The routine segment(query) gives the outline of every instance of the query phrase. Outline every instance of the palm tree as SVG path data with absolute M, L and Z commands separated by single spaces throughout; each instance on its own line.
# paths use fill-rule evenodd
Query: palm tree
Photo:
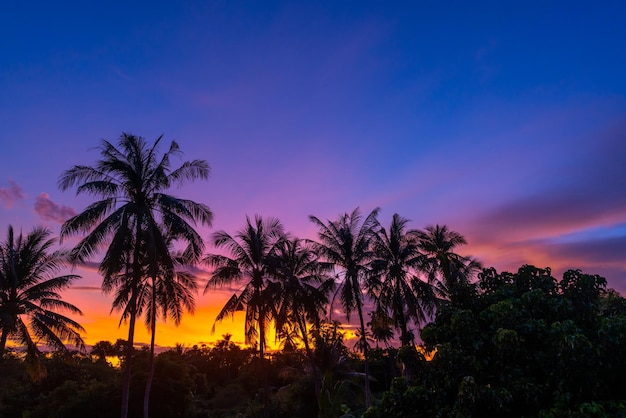
M 380 304 L 376 310 L 369 313 L 370 317 L 370 321 L 366 324 L 369 328 L 369 333 L 372 339 L 376 341 L 376 348 L 379 349 L 379 343 L 382 342 L 387 347 L 389 347 L 389 341 L 393 339 L 394 333 L 393 328 L 394 324 L 392 318 L 388 316 L 386 311 Z
M 423 264 L 423 255 L 419 252 L 418 241 L 414 238 L 415 231 L 407 231 L 406 227 L 408 220 L 395 213 L 388 231 L 381 227 L 378 232 L 374 245 L 374 253 L 372 263 L 372 267 L 377 280 L 375 293 L 378 310 L 387 314 L 392 321 L 394 327 L 400 331 L 400 337 L 401 345 L 406 346 L 410 345 L 413 339 L 413 334 L 409 329 L 410 320 L 417 325 L 427 319 L 434 311 L 436 299 L 432 287 L 427 283 L 419 279 L 416 274 L 418 270 Z
M 434 283 L 439 296 L 445 298 L 453 298 L 457 290 L 461 286 L 469 284 L 469 279 L 481 269 L 480 262 L 470 257 L 462 256 L 454 252 L 456 247 L 468 243 L 462 235 L 454 231 L 449 230 L 447 226 L 431 225 L 420 231 L 415 231 L 414 234 L 418 242 L 418 246 L 424 257 L 421 268 L 427 275 L 429 283 Z
M 57 350 L 68 352 L 64 342 L 68 342 L 84 350 L 84 343 L 80 333 L 85 331 L 79 323 L 59 312 L 64 311 L 73 314 L 83 314 L 76 306 L 63 300 L 59 292 L 69 287 L 72 282 L 81 277 L 71 274 L 58 276 L 54 275 L 68 265 L 67 253 L 61 250 L 51 251 L 51 247 L 55 244 L 56 240 L 50 237 L 52 232 L 42 227 L 34 228 L 25 238 L 21 233 L 16 237 L 12 228 L 9 224 L 7 240 L 0 244 L 0 325 L 2 333 L 0 337 L 0 358 L 3 354 L 8 340 L 13 340 L 26 347 L 28 355 L 32 358 L 39 355 L 38 343 L 43 343 Z
M 318 418 L 333 418 L 342 415 L 342 406 L 350 394 L 348 390 L 349 383 L 357 374 L 347 370 L 347 349 L 343 340 L 344 334 L 338 321 L 329 322 L 321 321 L 311 332 L 315 348 L 315 357 L 321 373 L 321 387 L 318 399 Z
M 334 279 L 328 275 L 332 269 L 332 263 L 322 263 L 314 250 L 313 243 L 297 238 L 283 240 L 277 248 L 275 275 L 281 287 L 278 313 L 276 319 L 276 329 L 280 331 L 293 326 L 304 345 L 313 375 L 316 394 L 319 398 L 321 387 L 321 378 L 316 366 L 314 355 L 309 340 L 309 324 L 319 328 L 321 317 L 328 304 L 330 294 L 335 286 Z
M 106 362 L 107 357 L 115 356 L 119 355 L 114 344 L 109 341 L 105 340 L 101 340 L 94 344 L 90 353 L 91 355 L 96 357 L 100 362 Z
M 278 219 L 272 218 L 264 220 L 258 214 L 252 223 L 248 216 L 245 227 L 232 236 L 224 231 L 218 231 L 212 235 L 215 247 L 227 249 L 233 257 L 217 254 L 209 254 L 203 260 L 208 266 L 214 268 L 205 288 L 205 293 L 210 289 L 243 282 L 239 292 L 232 295 L 215 319 L 216 323 L 229 316 L 233 316 L 235 312 L 245 310 L 245 344 L 258 344 L 261 362 L 265 370 L 264 359 L 266 347 L 266 334 L 269 324 L 275 317 L 279 286 L 271 277 L 278 246 L 285 238 L 284 228 Z M 264 373 L 264 415 L 269 416 L 269 389 L 266 373 Z M 214 323 L 212 333 L 216 329 Z
M 151 265 L 161 269 L 148 272 L 149 282 L 144 285 L 144 293 L 147 298 L 145 314 L 146 325 L 150 330 L 151 334 L 148 376 L 144 394 L 143 414 L 145 418 L 149 417 L 149 404 L 151 388 L 154 375 L 154 368 L 156 325 L 157 320 L 160 316 L 165 321 L 169 318 L 173 319 L 176 326 L 180 324 L 184 310 L 193 313 L 195 306 L 194 294 L 197 288 L 196 277 L 183 268 L 187 265 L 193 264 L 194 260 L 186 259 L 182 253 L 173 257 L 168 253 L 165 260 L 156 260 Z
M 63 173 L 59 181 L 59 187 L 64 190 L 77 185 L 76 193 L 97 196 L 102 199 L 90 205 L 82 212 L 63 223 L 61 237 L 79 234 L 85 235 L 71 252 L 73 262 L 78 264 L 90 259 L 101 249 L 107 248 L 98 270 L 103 276 L 103 290 L 116 292 L 116 300 L 127 303 L 121 320 L 128 319 L 129 326 L 127 347 L 124 365 L 124 379 L 121 414 L 122 418 L 127 418 L 135 325 L 136 318 L 141 308 L 139 299 L 145 279 L 144 274 L 147 269 L 143 264 L 163 257 L 147 257 L 151 254 L 167 254 L 168 248 L 164 235 L 187 244 L 184 252 L 191 258 L 197 258 L 203 253 L 204 243 L 194 228 L 198 223 L 210 225 L 213 215 L 206 205 L 164 193 L 174 185 L 197 179 L 207 179 L 210 166 L 203 160 L 186 161 L 177 169 L 171 170 L 171 157 L 181 154 L 178 144 L 172 140 L 167 151 L 159 158 L 158 149 L 162 136 L 150 145 L 143 138 L 123 133 L 119 138 L 116 146 L 106 140 L 102 141 L 100 148 L 101 159 L 93 166 L 77 165 Z
M 315 246 L 317 251 L 324 259 L 340 269 L 341 282 L 338 289 L 339 296 L 348 320 L 352 311 L 357 310 L 359 320 L 361 344 L 363 348 L 365 375 L 365 395 L 367 408 L 371 405 L 371 396 L 369 388 L 369 372 L 368 347 L 363 310 L 363 285 L 366 289 L 369 287 L 367 281 L 370 276 L 369 265 L 372 258 L 371 246 L 377 231 L 378 223 L 376 219 L 380 208 L 374 209 L 363 221 L 358 207 L 351 214 L 346 213 L 340 216 L 337 220 L 324 223 L 315 216 L 310 216 L 310 220 L 319 227 L 318 235 L 319 241 Z

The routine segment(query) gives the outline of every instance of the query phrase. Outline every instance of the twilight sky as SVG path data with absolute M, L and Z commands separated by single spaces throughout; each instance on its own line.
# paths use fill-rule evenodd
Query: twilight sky
M 380 205 L 385 226 L 396 212 L 412 220 L 411 228 L 441 223 L 465 235 L 470 244 L 460 252 L 478 257 L 484 265 L 512 271 L 525 263 L 552 267 L 558 276 L 568 267 L 606 276 L 610 286 L 626 293 L 626 5 L 621 1 L 518 2 L 210 1 L 105 2 L 98 6 L 82 2 L 9 2 L 0 7 L 0 234 L 4 240 L 9 223 L 28 232 L 35 225 L 45 225 L 58 234 L 61 223 L 91 201 L 57 189 L 59 174 L 76 164 L 94 164 L 100 138 L 115 141 L 121 132 L 178 141 L 186 159 L 206 159 L 212 167 L 211 178 L 171 193 L 208 204 L 216 214 L 213 228 L 201 230 L 204 237 L 219 229 L 233 232 L 244 224 L 246 215 L 277 216 L 289 231 L 306 238 L 316 237 L 307 215 L 328 219 L 359 206 L 366 212 Z M 88 343 L 125 337 L 126 327 L 117 329 L 117 314 L 109 315 L 111 298 L 99 292 L 100 279 L 93 270 L 79 269 L 83 278 L 66 296 L 83 310 Z M 196 316 L 186 316 L 180 328 L 160 325 L 159 344 L 208 342 L 229 331 L 242 340 L 241 326 L 226 321 L 213 336 L 208 333 L 225 293 L 199 295 Z M 137 340 L 148 340 L 142 328 Z

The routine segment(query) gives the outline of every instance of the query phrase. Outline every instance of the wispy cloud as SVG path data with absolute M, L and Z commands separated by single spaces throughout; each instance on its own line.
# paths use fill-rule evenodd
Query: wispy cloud
M 608 279 L 609 286 L 621 291 L 626 290 L 626 266 L 623 261 L 623 255 L 626 250 L 626 196 L 623 192 L 623 182 L 626 172 L 622 157 L 626 151 L 626 115 L 621 115 L 605 126 L 577 137 L 575 142 L 560 144 L 561 153 L 569 155 L 566 160 L 560 159 L 558 153 L 546 161 L 541 155 L 519 156 L 519 168 L 529 174 L 526 183 L 509 183 L 510 189 L 497 187 L 464 216 L 457 217 L 458 231 L 465 235 L 469 243 L 467 249 L 461 249 L 462 253 L 477 256 L 488 267 L 493 266 L 500 270 L 515 271 L 523 264 L 532 264 L 541 267 L 550 267 L 558 279 L 566 269 L 580 269 L 586 273 L 602 275 Z M 489 184 L 493 186 L 508 179 L 497 174 Z M 517 169 L 505 170 L 496 171 L 502 173 L 515 173 Z M 515 160 L 509 160 L 507 164 L 515 165 Z M 520 190 L 513 190 L 517 184 Z
M 76 213 L 74 209 L 70 207 L 58 204 L 52 201 L 47 193 L 42 193 L 35 198 L 34 208 L 35 212 L 45 221 L 54 221 L 59 223 L 63 223 L 69 218 L 76 215 Z
M 89 261 L 85 261 L 81 263 L 80 267 L 81 267 L 87 270 L 97 272 L 99 271 L 100 263 L 101 262 Z
M 73 290 L 80 290 L 97 291 L 101 291 L 102 289 L 101 287 L 95 286 L 73 286 L 69 288 Z
M 21 187 L 17 183 L 12 180 L 9 181 L 9 186 L 0 188 L 0 204 L 6 208 L 12 208 L 15 202 L 23 200 L 26 196 Z

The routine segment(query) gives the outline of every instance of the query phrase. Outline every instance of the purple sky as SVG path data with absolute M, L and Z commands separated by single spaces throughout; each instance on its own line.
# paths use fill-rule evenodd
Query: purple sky
M 380 205 L 383 225 L 397 212 L 410 219 L 415 229 L 440 222 L 465 235 L 470 244 L 462 252 L 478 256 L 485 265 L 512 270 L 525 263 L 552 267 L 560 275 L 565 267 L 605 275 L 611 287 L 626 292 L 626 2 L 428 2 L 325 1 L 321 2 L 122 2 L 94 6 L 83 2 L 10 2 L 0 9 L 0 234 L 9 223 L 28 231 L 34 225 L 45 225 L 58 232 L 61 221 L 84 208 L 90 199 L 57 190 L 57 177 L 72 165 L 95 163 L 100 138 L 115 140 L 123 130 L 152 140 L 161 134 L 180 143 L 185 159 L 205 158 L 213 168 L 210 180 L 174 192 L 208 204 L 215 213 L 214 228 L 232 232 L 243 225 L 246 214 L 279 217 L 287 229 L 302 237 L 315 238 L 308 214 L 327 219 L 359 206 L 366 212 Z M 98 278 L 92 278 L 84 286 L 99 286 Z

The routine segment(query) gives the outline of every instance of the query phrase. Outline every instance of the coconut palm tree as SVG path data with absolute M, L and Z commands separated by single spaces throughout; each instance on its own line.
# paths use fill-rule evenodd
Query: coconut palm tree
M 313 246 L 312 242 L 296 238 L 283 240 L 277 247 L 276 264 L 274 274 L 281 288 L 280 292 L 279 305 L 276 321 L 276 329 L 281 331 L 291 327 L 295 329 L 299 338 L 304 345 L 313 375 L 316 392 L 316 396 L 319 396 L 321 388 L 321 376 L 317 369 L 313 352 L 309 339 L 309 324 L 319 328 L 321 318 L 328 304 L 330 294 L 335 286 L 334 278 L 329 275 L 332 269 L 332 264 L 321 262 Z
M 105 291 L 115 293 L 111 311 L 122 311 L 120 325 L 130 317 L 131 307 L 130 301 L 135 290 L 136 294 L 136 316 L 144 316 L 146 326 L 150 332 L 151 337 L 150 342 L 148 374 L 144 395 L 143 413 L 146 418 L 149 414 L 149 402 L 154 370 L 156 326 L 157 320 L 161 317 L 165 322 L 169 317 L 174 320 L 175 325 L 179 325 L 185 310 L 192 313 L 195 307 L 194 293 L 197 289 L 196 277 L 184 268 L 195 263 L 195 260 L 186 258 L 185 254 L 174 254 L 169 252 L 164 253 L 147 255 L 142 252 L 143 259 L 141 263 L 143 280 L 137 290 L 131 277 L 125 272 L 112 276 L 102 284 Z M 171 248 L 171 239 L 167 238 L 168 248 Z
M 54 276 L 62 269 L 68 265 L 67 252 L 60 250 L 52 251 L 51 247 L 56 243 L 48 229 L 37 227 L 24 237 L 21 233 L 15 237 L 13 227 L 9 225 L 7 239 L 0 244 L 0 358 L 3 354 L 8 340 L 13 340 L 26 347 L 28 355 L 32 357 L 39 354 L 38 344 L 42 343 L 57 350 L 68 352 L 64 343 L 68 342 L 84 350 L 84 343 L 80 334 L 85 329 L 78 323 L 60 312 L 83 315 L 81 311 L 74 305 L 62 299 L 60 292 L 70 286 L 72 282 L 81 277 L 73 274 Z
M 368 280 L 371 275 L 369 264 L 372 258 L 372 244 L 378 228 L 377 216 L 380 208 L 375 209 L 363 220 L 358 207 L 351 214 L 345 213 L 333 222 L 329 220 L 325 223 L 314 216 L 310 216 L 310 220 L 318 227 L 318 241 L 315 245 L 316 250 L 326 261 L 331 263 L 340 270 L 339 274 L 340 280 L 338 291 L 340 299 L 348 320 L 352 311 L 356 310 L 359 317 L 359 333 L 362 340 L 360 346 L 363 347 L 365 375 L 365 395 L 367 408 L 371 405 L 371 396 L 369 388 L 369 372 L 368 347 L 363 310 L 364 297 L 362 292 L 369 287 Z
M 273 280 L 272 272 L 276 264 L 275 258 L 278 247 L 285 238 L 284 228 L 277 218 L 264 219 L 256 214 L 253 222 L 247 216 L 245 227 L 232 236 L 224 231 L 215 232 L 212 236 L 215 247 L 226 249 L 233 257 L 217 254 L 209 254 L 203 260 L 213 271 L 205 289 L 205 294 L 209 289 L 236 284 L 241 284 L 239 291 L 233 294 L 216 317 L 216 323 L 232 315 L 237 311 L 245 311 L 245 344 L 258 344 L 261 362 L 265 371 L 264 359 L 266 348 L 266 336 L 269 325 L 276 316 L 276 309 L 280 286 Z M 269 415 L 269 388 L 265 372 L 263 376 L 264 386 L 265 416 Z M 214 323 L 212 333 L 216 329 Z
M 127 418 L 134 337 L 135 321 L 141 308 L 139 299 L 144 285 L 146 267 L 144 263 L 167 257 L 146 257 L 150 254 L 167 254 L 168 250 L 166 235 L 172 239 L 187 243 L 184 251 L 191 259 L 200 257 L 204 248 L 203 240 L 194 228 L 198 223 L 210 226 L 213 215 L 206 205 L 164 193 L 173 186 L 197 179 L 207 179 L 210 166 L 203 160 L 184 161 L 176 170 L 171 168 L 171 158 L 181 154 L 178 144 L 172 140 L 167 151 L 159 157 L 160 136 L 152 145 L 140 137 L 123 133 L 115 145 L 104 139 L 99 147 L 101 158 L 94 166 L 77 165 L 63 173 L 59 181 L 59 187 L 63 190 L 77 186 L 76 193 L 96 196 L 102 199 L 90 205 L 82 212 L 63 223 L 61 237 L 79 234 L 85 235 L 71 253 L 74 264 L 79 264 L 95 256 L 102 249 L 106 250 L 98 269 L 103 276 L 103 290 L 115 291 L 120 303 L 125 302 L 122 319 L 128 319 L 129 326 L 127 348 L 124 364 L 124 378 L 121 417 Z
M 165 254 L 166 260 L 154 260 L 147 274 L 150 279 L 144 286 L 144 294 L 148 300 L 145 304 L 145 319 L 146 325 L 150 330 L 151 335 L 148 374 L 144 395 L 143 414 L 145 418 L 149 417 L 149 404 L 151 388 L 154 375 L 154 368 L 156 324 L 159 317 L 165 321 L 169 318 L 173 319 L 176 326 L 180 324 L 184 310 L 193 313 L 195 306 L 194 294 L 197 289 L 197 283 L 195 275 L 185 270 L 185 266 L 193 264 L 195 260 L 186 259 L 183 254 L 173 255 Z
M 408 220 L 394 213 L 389 229 L 380 228 L 374 242 L 373 258 L 371 264 L 376 278 L 375 295 L 379 313 L 385 312 L 391 320 L 395 328 L 400 331 L 400 341 L 403 346 L 407 346 L 412 343 L 413 335 L 409 328 L 411 321 L 418 325 L 427 319 L 434 311 L 436 299 L 433 289 L 430 285 L 417 277 L 418 269 L 424 264 L 424 256 L 419 252 L 418 241 L 414 238 L 415 231 L 411 231 L 406 228 Z
M 394 335 L 393 325 L 394 326 L 392 318 L 387 313 L 385 309 L 378 305 L 376 310 L 369 313 L 370 317 L 370 321 L 366 324 L 369 329 L 369 334 L 376 343 L 376 348 L 379 349 L 379 343 L 382 342 L 387 347 L 389 347 L 389 341 L 393 339 Z
M 414 234 L 420 251 L 424 256 L 421 268 L 427 275 L 429 283 L 434 284 L 438 295 L 443 298 L 449 298 L 454 297 L 456 290 L 461 286 L 468 284 L 471 277 L 481 270 L 481 264 L 471 257 L 462 256 L 454 252 L 458 246 L 468 243 L 461 234 L 451 230 L 445 225 L 431 225 L 422 230 L 415 231 Z

